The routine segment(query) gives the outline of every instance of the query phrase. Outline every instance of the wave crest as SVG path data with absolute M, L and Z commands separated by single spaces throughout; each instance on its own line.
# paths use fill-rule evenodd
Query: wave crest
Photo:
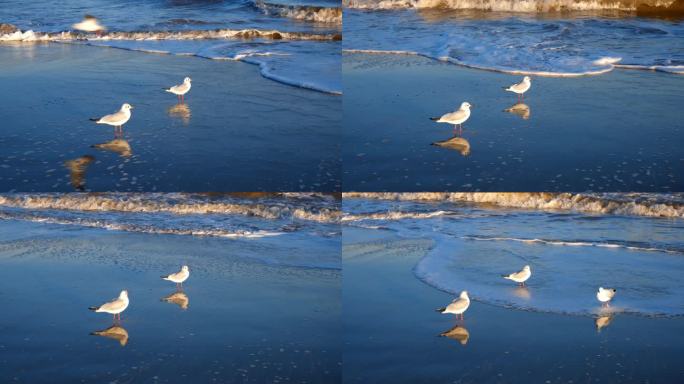
M 191 40 L 214 39 L 252 39 L 256 38 L 278 40 L 336 41 L 342 40 L 341 34 L 327 33 L 287 32 L 275 30 L 245 29 L 218 29 L 214 30 L 192 30 L 170 31 L 154 31 L 108 32 L 100 34 L 93 34 L 70 31 L 52 33 L 29 30 L 24 31 L 18 30 L 0 35 L 0 42 L 45 42 L 54 41 L 58 42 L 73 41 L 96 41 L 129 40 L 137 41 L 142 40 Z
M 653 217 L 684 218 L 684 197 L 680 194 L 577 194 L 569 193 L 519 193 L 515 192 L 507 193 L 370 193 L 349 192 L 342 194 L 346 198 L 378 199 L 382 200 L 463 202 L 481 204 L 489 204 L 501 207 L 542 210 L 556 210 L 603 214 L 645 216 Z
M 255 0 L 254 5 L 264 13 L 268 15 L 274 15 L 297 20 L 321 23 L 342 24 L 342 8 L 335 8 L 311 6 L 305 6 L 278 4 L 268 3 L 262 0 Z
M 345 5 L 350 8 L 363 9 L 399 9 L 414 8 L 418 9 L 437 8 L 460 10 L 476 10 L 502 12 L 525 12 L 529 13 L 575 11 L 593 11 L 600 10 L 637 11 L 637 2 L 616 0 L 379 0 L 344 0 Z M 676 0 L 654 0 L 652 1 L 643 1 L 639 3 L 651 3 L 650 6 L 654 7 L 669 8 Z
M 208 199 L 181 197 L 171 198 L 166 195 L 152 194 L 137 195 L 133 194 L 76 194 L 5 195 L 0 197 L 0 206 L 33 210 L 42 209 L 73 211 L 104 212 L 167 213 L 178 215 L 221 214 L 252 216 L 267 219 L 279 219 L 288 218 L 325 223 L 334 223 L 339 221 L 340 213 L 339 209 L 324 204 L 316 206 L 312 205 L 297 204 L 286 200 L 258 202 L 254 203 L 245 201 L 236 202 L 224 201 L 212 201 Z

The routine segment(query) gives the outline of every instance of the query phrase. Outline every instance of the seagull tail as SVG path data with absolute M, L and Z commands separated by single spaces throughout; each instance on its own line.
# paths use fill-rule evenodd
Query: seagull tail
M 437 121 L 441 119 L 440 117 L 430 117 L 429 119 L 433 121 Z
M 441 313 L 445 311 L 446 309 L 446 307 L 441 307 L 443 308 L 439 308 L 435 309 L 435 311 Z
M 169 276 L 167 275 L 163 275 L 165 276 L 161 276 L 160 275 L 161 279 L 165 280 L 169 280 L 168 279 Z
M 96 122 L 100 120 L 99 118 L 91 118 L 88 120 Z
M 92 311 L 96 311 L 100 308 L 96 306 L 92 306 L 88 308 L 88 309 Z
M 506 279 L 510 279 L 510 275 L 502 275 L 500 276 Z

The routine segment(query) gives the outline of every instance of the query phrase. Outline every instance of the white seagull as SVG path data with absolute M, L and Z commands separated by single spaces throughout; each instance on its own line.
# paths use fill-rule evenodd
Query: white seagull
M 73 29 L 86 32 L 94 32 L 99 33 L 107 30 L 105 27 L 101 25 L 96 17 L 89 15 L 85 15 L 84 19 L 81 22 L 73 24 L 72 27 Z
M 169 88 L 164 88 L 165 91 L 177 95 L 180 102 L 184 102 L 184 95 L 190 91 L 191 87 L 191 81 L 192 81 L 190 77 L 185 77 L 183 83 L 178 85 L 173 86 Z
M 182 283 L 187 280 L 190 274 L 188 265 L 183 265 L 180 271 L 178 272 L 163 276 L 161 276 L 162 279 L 176 283 L 178 287 L 178 285 L 182 286 Z
M 518 283 L 522 286 L 524 286 L 526 281 L 531 277 L 531 270 L 529 265 L 525 265 L 521 271 L 513 273 L 506 275 L 502 275 L 502 277 L 506 279 L 511 280 Z
M 470 300 L 467 291 L 462 291 L 459 298 L 452 301 L 447 307 L 440 308 L 435 311 L 445 314 L 451 314 L 460 315 L 461 319 L 465 318 L 464 317 L 464 313 L 468 308 L 470 304 Z
M 120 321 L 120 314 L 128 307 L 129 303 L 128 293 L 127 290 L 122 290 L 118 298 L 112 300 L 99 306 L 93 306 L 88 308 L 91 310 L 97 312 L 105 312 L 114 315 L 114 320 L 119 319 Z
M 524 93 L 528 91 L 531 87 L 531 79 L 529 76 L 525 76 L 522 81 L 522 82 L 514 84 L 508 87 L 504 87 L 505 91 L 509 91 L 517 94 L 519 99 L 524 99 Z
M 468 120 L 471 114 L 470 109 L 473 106 L 467 102 L 463 102 L 458 110 L 445 114 L 440 117 L 433 117 L 429 119 L 435 121 L 438 123 L 445 123 L 454 125 L 454 130 L 456 130 L 456 126 L 458 126 L 460 131 L 462 131 L 461 124 Z
M 602 303 L 608 305 L 608 302 L 610 302 L 616 294 L 617 290 L 612 288 L 607 288 L 599 287 L 599 288 L 596 294 L 597 299 Z
M 91 118 L 90 120 L 95 122 L 98 124 L 105 124 L 110 125 L 115 127 L 115 135 L 118 130 L 122 135 L 123 133 L 122 127 L 131 117 L 131 109 L 134 109 L 129 103 L 124 103 L 121 107 L 119 111 L 112 114 L 106 115 L 100 118 Z

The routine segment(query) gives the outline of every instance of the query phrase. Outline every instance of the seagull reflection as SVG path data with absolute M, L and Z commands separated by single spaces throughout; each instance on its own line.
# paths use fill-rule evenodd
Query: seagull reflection
M 441 333 L 440 336 L 449 338 L 458 341 L 462 345 L 467 345 L 470 335 L 467 329 L 462 326 L 458 325 L 446 331 Z
M 463 156 L 468 156 L 470 153 L 470 144 L 468 140 L 462 137 L 455 136 L 447 140 L 435 142 L 430 145 L 432 145 L 454 150 L 458 152 Z
M 608 326 L 609 326 L 613 319 L 613 316 L 607 315 L 604 315 L 597 317 L 595 321 L 595 325 L 598 332 L 599 332 L 604 328 Z
M 95 157 L 90 155 L 84 155 L 84 156 L 74 159 L 66 161 L 65 164 L 70 173 L 71 184 L 76 190 L 81 191 L 85 191 L 85 175 L 87 168 L 95 159 Z
M 189 298 L 185 292 L 181 291 L 177 291 L 161 299 L 161 301 L 174 304 L 178 306 L 183 310 L 187 310 L 189 305 Z
M 99 331 L 92 332 L 90 335 L 100 336 L 112 339 L 119 341 L 119 342 L 122 347 L 126 345 L 129 339 L 129 335 L 126 329 L 119 325 L 115 324 L 106 329 Z
M 127 140 L 121 139 L 114 139 L 104 143 L 92 145 L 93 148 L 109 151 L 116 153 L 123 157 L 131 157 L 132 153 L 130 145 Z
M 520 117 L 525 120 L 529 119 L 531 114 L 531 111 L 529 106 L 521 102 L 519 102 L 508 108 L 504 110 L 504 112 L 508 112 L 512 114 L 518 115 Z
M 517 287 L 512 291 L 513 295 L 517 297 L 523 299 L 528 300 L 532 297 L 531 296 L 529 289 L 525 286 L 521 286 Z
M 179 103 L 169 108 L 168 111 L 169 116 L 181 119 L 186 126 L 189 122 L 191 117 L 191 110 L 188 105 L 183 103 Z

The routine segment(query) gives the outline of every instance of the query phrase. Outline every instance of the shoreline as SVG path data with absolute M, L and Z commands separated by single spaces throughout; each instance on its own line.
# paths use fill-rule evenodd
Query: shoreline
M 344 352 L 345 365 L 344 372 L 345 382 L 423 382 L 488 383 L 511 382 L 630 382 L 648 379 L 652 383 L 670 382 L 683 374 L 677 362 L 678 352 L 671 348 L 681 348 L 682 341 L 669 338 L 681 328 L 682 318 L 648 318 L 620 313 L 598 325 L 595 318 L 509 309 L 479 302 L 475 299 L 462 322 L 455 322 L 451 316 L 435 313 L 434 309 L 448 303 L 453 296 L 426 284 L 416 277 L 413 270 L 416 264 L 430 248 L 425 239 L 419 237 L 405 238 L 388 231 L 344 227 L 343 237 L 344 290 L 343 299 L 346 346 Z M 439 334 L 454 331 L 445 337 Z

